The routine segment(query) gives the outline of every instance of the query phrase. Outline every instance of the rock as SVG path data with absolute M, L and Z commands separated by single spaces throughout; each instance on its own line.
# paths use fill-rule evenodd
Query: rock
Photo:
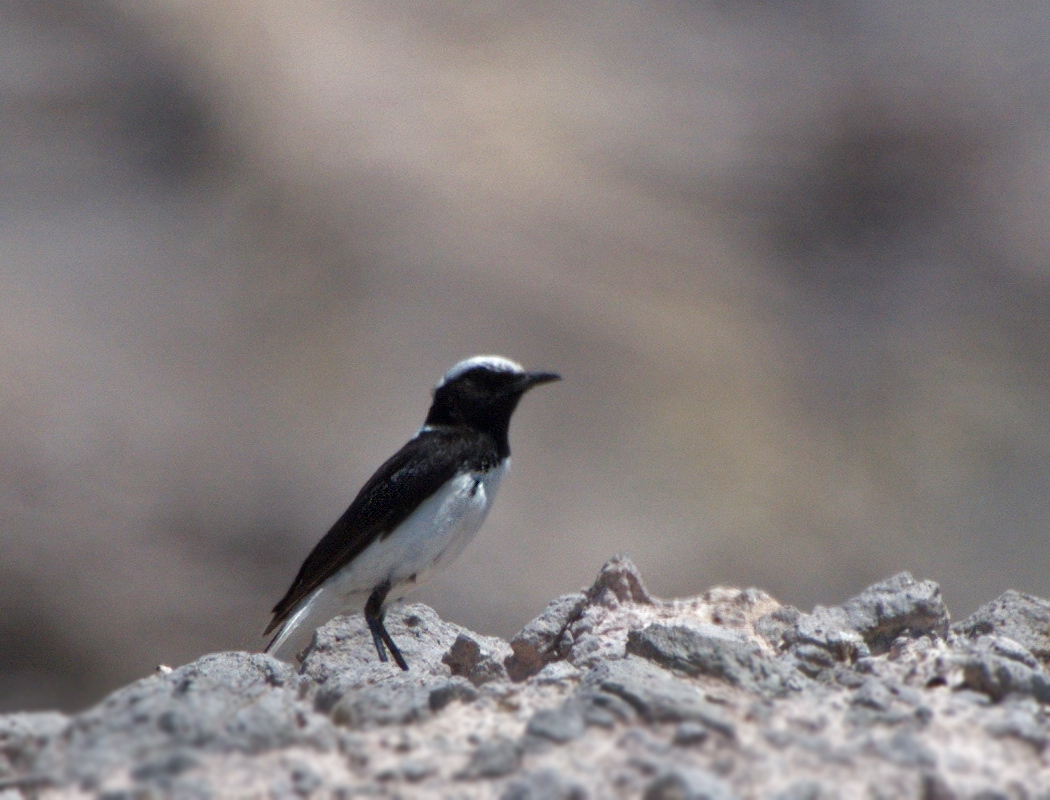
M 465 677 L 477 687 L 492 681 L 506 680 L 508 677 L 504 662 L 512 653 L 506 642 L 495 637 L 485 637 L 461 632 L 441 660 L 449 667 L 452 675 Z
M 906 571 L 891 578 L 868 587 L 865 591 L 843 604 L 847 626 L 860 634 L 873 654 L 886 653 L 896 638 L 904 632 L 915 638 L 927 634 L 947 636 L 950 618 L 938 585 L 932 581 L 917 581 Z
M 895 764 L 908 767 L 934 767 L 937 763 L 937 758 L 931 747 L 921 741 L 913 731 L 907 730 L 900 730 L 887 737 L 883 736 L 874 736 L 868 740 L 868 749 L 872 753 Z
M 694 626 L 653 624 L 640 631 L 629 632 L 625 652 L 645 658 L 661 666 L 690 675 L 705 675 L 721 679 L 756 694 L 775 696 L 801 688 L 804 680 L 800 674 L 789 666 L 765 655 L 758 643 L 748 639 L 743 633 L 736 631 L 727 632 L 715 625 L 702 625 Z
M 645 587 L 637 568 L 628 557 L 621 555 L 611 559 L 602 567 L 596 580 L 586 593 L 588 601 L 595 602 L 611 607 L 624 603 L 653 604 L 653 600 Z
M 702 744 L 708 740 L 710 733 L 709 729 L 705 726 L 701 724 L 692 722 L 684 722 L 677 725 L 672 741 L 674 745 L 682 747 L 691 746 L 697 746 Z
M 736 796 L 725 783 L 706 771 L 675 766 L 653 780 L 645 789 L 643 800 L 736 800 Z
M 387 624 L 410 662 L 408 673 L 378 659 L 361 617 L 338 618 L 319 630 L 299 669 L 260 654 L 219 653 L 136 682 L 79 715 L 31 714 L 0 716 L 0 796 L 97 796 L 106 798 L 263 796 L 284 797 L 731 798 L 810 800 L 856 797 L 939 799 L 1005 796 L 1002 775 L 1009 775 L 1011 796 L 1049 799 L 1050 679 L 1039 655 L 1039 599 L 1007 596 L 944 636 L 947 617 L 934 585 L 901 575 L 872 587 L 841 606 L 798 613 L 755 589 L 714 588 L 697 597 L 664 602 L 649 595 L 631 562 L 619 558 L 606 565 L 591 588 L 553 603 L 516 638 L 518 648 L 443 621 L 425 605 L 392 609 Z
M 402 761 L 394 767 L 381 772 L 376 777 L 381 781 L 401 781 L 409 783 L 418 783 L 438 771 L 436 766 L 425 761 L 409 758 Z M 310 794 L 309 792 L 293 788 L 298 795 Z
M 478 692 L 472 684 L 459 677 L 455 677 L 450 680 L 444 681 L 431 690 L 429 698 L 430 707 L 432 711 L 439 711 L 454 701 L 469 703 L 474 701 L 478 696 Z
M 783 650 L 785 634 L 796 626 L 802 614 L 796 607 L 784 605 L 759 618 L 755 623 L 754 627 L 756 634 L 760 636 L 777 651 Z
M 567 661 L 555 661 L 544 666 L 542 670 L 534 676 L 534 681 L 537 685 L 558 686 L 566 688 L 579 682 L 582 675 L 582 671 Z
M 596 669 L 585 679 L 587 683 L 624 700 L 646 721 L 655 723 L 692 721 L 701 723 L 709 728 L 730 738 L 734 736 L 734 729 L 718 708 L 705 700 L 697 689 L 674 679 L 669 673 L 642 659 L 631 656 L 617 662 L 612 662 Z
M 500 796 L 500 800 L 586 800 L 587 792 L 579 783 L 551 769 L 536 770 L 511 782 Z
M 462 677 L 441 678 L 413 677 L 409 675 L 399 675 L 387 682 L 350 690 L 344 694 L 331 710 L 332 719 L 338 724 L 351 728 L 365 728 L 379 726 L 402 725 L 426 719 L 455 700 L 470 702 L 477 698 L 477 690 Z
M 395 607 L 387 614 L 386 627 L 397 643 L 410 667 L 407 677 L 393 662 L 383 662 L 378 659 L 370 632 L 362 616 L 338 617 L 319 629 L 299 671 L 307 680 L 308 692 L 314 696 L 318 710 L 328 712 L 349 691 L 382 682 L 395 681 L 406 677 L 411 681 L 422 676 L 447 677 L 452 672 L 443 659 L 461 634 L 471 634 L 461 627 L 442 621 L 430 607 L 420 604 Z M 472 638 L 480 642 L 485 638 L 472 634 Z
M 114 693 L 93 709 L 71 718 L 61 730 L 48 738 L 34 760 L 30 771 L 56 782 L 98 782 L 108 773 L 131 766 L 144 770 L 138 780 L 181 772 L 204 754 L 257 754 L 294 747 L 323 752 L 336 750 L 340 739 L 330 720 L 299 698 L 297 673 L 288 665 L 264 654 L 224 653 L 207 656 L 166 674 L 150 676 Z
M 559 744 L 565 743 L 578 738 L 583 735 L 585 728 L 584 717 L 577 704 L 568 703 L 557 709 L 541 709 L 534 713 L 526 727 L 526 735 L 531 738 Z
M 865 680 L 857 689 L 851 699 L 853 705 L 869 708 L 878 711 L 887 711 L 893 703 L 894 696 L 890 689 L 878 680 L 869 678 Z
M 955 625 L 953 629 L 960 634 L 974 639 L 984 635 L 994 634 L 1012 639 L 1027 649 L 1046 666 L 1050 666 L 1050 601 L 1009 590 L 995 600 L 982 606 L 967 619 Z
M 58 736 L 69 725 L 69 719 L 66 715 L 54 712 L 37 712 L 33 713 L 17 713 L 0 716 L 0 779 L 8 775 L 26 771 L 30 766 L 38 753 L 48 741 Z
M 599 687 L 589 686 L 583 686 L 574 694 L 573 701 L 580 710 L 582 718 L 587 725 L 608 729 L 613 729 L 617 724 L 634 722 L 638 717 L 634 708 L 625 700 L 616 694 L 603 691 Z
M 962 687 L 986 694 L 994 701 L 998 701 L 1010 695 L 1029 696 L 1043 703 L 1050 703 L 1050 677 L 1031 653 L 1016 642 L 1003 637 L 983 636 L 968 644 L 967 648 L 955 659 L 956 665 L 962 669 Z
M 803 614 L 796 621 L 795 626 L 784 632 L 783 637 L 788 653 L 795 657 L 797 668 L 810 678 L 828 679 L 833 673 L 838 663 L 853 664 L 870 656 L 870 651 L 861 634 L 850 627 L 846 612 L 839 607 L 828 608 L 817 606 L 811 614 Z
M 390 687 L 384 686 L 346 692 L 331 710 L 331 718 L 336 724 L 350 728 L 364 728 L 377 726 L 405 724 L 425 719 L 430 715 L 429 690 L 424 686 L 411 686 L 405 683 Z
M 824 680 L 835 680 L 837 664 L 853 665 L 862 663 L 871 656 L 887 653 L 894 641 L 903 634 L 913 638 L 925 635 L 947 636 L 950 619 L 937 584 L 931 581 L 918 582 L 908 573 L 904 572 L 870 587 L 841 606 L 828 608 L 819 606 L 810 614 L 802 614 L 781 635 L 782 644 L 795 656 L 798 668 L 807 676 Z M 763 627 L 772 633 L 776 630 L 769 621 Z
M 1042 753 L 1050 740 L 1050 724 L 1041 707 L 1022 701 L 1014 704 L 1004 703 L 999 716 L 991 718 L 985 725 L 985 730 L 994 738 L 1014 738 L 1025 742 L 1033 747 L 1037 753 Z
M 945 778 L 937 772 L 931 770 L 923 773 L 920 779 L 919 796 L 920 800 L 958 800 L 959 796 L 953 791 Z
M 508 675 L 512 681 L 522 681 L 538 673 L 548 663 L 564 657 L 564 646 L 562 639 L 570 623 L 576 619 L 586 604 L 587 596 L 582 592 L 562 596 L 551 602 L 541 615 L 524 627 L 509 643 L 513 653 L 506 659 L 505 666 Z
M 769 800 L 829 800 L 837 795 L 833 792 L 826 791 L 824 785 L 818 781 L 805 779 L 794 783 L 786 789 L 772 796 Z
M 502 737 L 497 737 L 492 740 L 481 743 L 472 754 L 469 763 L 456 777 L 462 779 L 499 778 L 516 771 L 520 766 L 523 750 L 522 745 L 517 741 Z
M 603 566 L 594 582 L 586 591 L 558 598 L 536 619 L 531 622 L 511 641 L 512 655 L 506 662 L 506 669 L 512 680 L 521 681 L 536 674 L 548 664 L 566 659 L 579 668 L 591 668 L 608 659 L 622 657 L 628 630 L 643 619 L 651 618 L 656 611 L 657 604 L 646 589 L 635 565 L 625 556 L 616 556 Z

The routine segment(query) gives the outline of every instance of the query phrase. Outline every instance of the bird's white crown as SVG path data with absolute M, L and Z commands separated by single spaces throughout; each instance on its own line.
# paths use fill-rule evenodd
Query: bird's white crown
M 459 362 L 449 369 L 434 388 L 439 388 L 450 381 L 454 380 L 473 368 L 483 367 L 496 372 L 504 372 L 518 374 L 524 374 L 525 370 L 520 364 L 501 356 L 495 355 L 477 355 Z

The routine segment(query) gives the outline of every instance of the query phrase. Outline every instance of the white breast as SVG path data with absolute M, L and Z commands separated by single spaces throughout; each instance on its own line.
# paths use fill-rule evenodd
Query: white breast
M 494 499 L 502 478 L 509 466 L 509 459 L 488 472 L 467 473 L 453 478 L 422 504 L 392 533 L 383 540 L 375 542 L 330 581 L 337 594 L 346 595 L 368 592 L 387 579 L 394 586 L 416 583 L 430 570 L 448 563 L 459 555 L 480 528 Z M 392 591 L 391 600 L 402 595 L 412 586 L 406 585 L 401 592 Z

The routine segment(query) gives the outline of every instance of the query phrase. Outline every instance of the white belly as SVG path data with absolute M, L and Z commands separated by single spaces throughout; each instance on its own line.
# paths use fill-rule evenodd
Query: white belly
M 509 465 L 509 459 L 490 472 L 466 474 L 452 479 L 421 505 L 389 536 L 374 543 L 355 558 L 353 562 L 328 581 L 338 595 L 368 593 L 387 579 L 394 588 L 390 595 L 392 599 L 402 596 L 410 587 L 398 594 L 398 584 L 418 582 L 427 571 L 446 564 L 458 556 L 480 528 L 493 501 L 501 480 Z
M 395 600 L 404 596 L 432 569 L 445 565 L 459 555 L 481 527 L 509 464 L 509 458 L 496 468 L 484 473 L 470 473 L 452 479 L 421 505 L 390 535 L 373 543 L 302 602 L 284 625 L 269 649 L 276 657 L 289 658 L 308 644 L 314 630 L 335 616 L 361 612 L 371 592 L 388 579 L 392 587 L 387 599 Z

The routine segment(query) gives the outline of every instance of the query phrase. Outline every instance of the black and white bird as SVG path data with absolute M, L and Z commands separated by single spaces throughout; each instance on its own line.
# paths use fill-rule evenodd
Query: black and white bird
M 348 508 L 306 558 L 287 593 L 273 609 L 273 618 L 263 635 L 276 631 L 265 651 L 288 661 L 309 643 L 314 630 L 335 616 L 363 612 L 381 661 L 387 661 L 386 650 L 403 671 L 409 668 L 383 623 L 385 603 L 403 597 L 430 569 L 445 565 L 459 555 L 482 524 L 510 463 L 509 421 L 522 395 L 534 386 L 561 379 L 552 372 L 529 372 L 509 359 L 493 355 L 471 357 L 453 366 L 436 385 L 430 410 L 421 429 L 366 482 Z

